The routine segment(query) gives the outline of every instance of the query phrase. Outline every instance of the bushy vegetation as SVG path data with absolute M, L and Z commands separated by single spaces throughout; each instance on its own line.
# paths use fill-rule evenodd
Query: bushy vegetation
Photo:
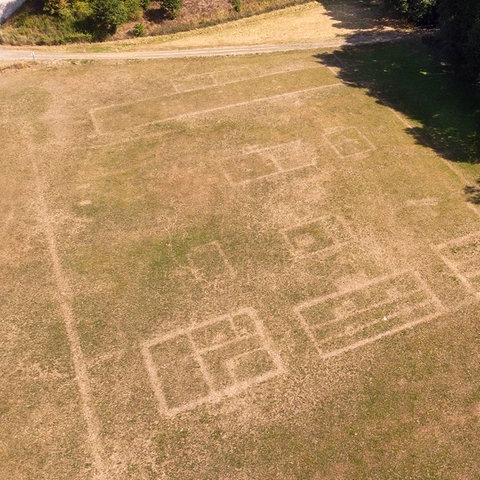
M 120 25 L 126 21 L 128 17 L 125 2 L 121 0 L 96 0 L 93 4 L 93 20 L 99 35 L 100 36 L 114 33 Z
M 119 26 L 128 21 L 134 21 L 142 18 L 144 10 L 150 6 L 150 0 L 40 0 L 37 2 L 27 3 L 11 21 L 10 28 L 0 30 L 0 43 L 21 44 L 29 43 L 40 44 L 60 44 L 77 41 L 85 41 L 102 40 L 116 32 Z
M 232 9 L 225 8 L 219 11 L 212 10 L 212 15 L 199 17 L 188 10 L 179 18 L 183 5 L 183 0 L 154 0 L 153 5 L 150 0 L 123 0 L 113 1 L 101 0 L 98 6 L 96 0 L 28 0 L 0 31 L 0 43 L 16 45 L 35 44 L 60 44 L 72 42 L 104 40 L 114 33 L 124 21 L 132 22 L 128 29 L 123 29 L 122 36 L 128 33 L 133 36 L 169 34 L 213 25 L 234 19 L 246 17 L 308 2 L 312 0 L 229 0 Z M 136 22 L 143 25 L 143 32 L 136 26 Z M 149 23 L 143 22 L 144 17 Z
M 391 9 L 406 17 L 411 21 L 417 24 L 432 24 L 436 22 L 437 18 L 437 6 L 438 0 L 385 0 L 385 4 Z
M 19 44 L 33 43 L 38 45 L 49 44 L 60 44 L 78 41 L 91 41 L 94 37 L 92 18 L 93 12 L 91 4 L 86 1 L 76 0 L 71 3 L 66 0 L 49 0 L 44 4 L 25 4 L 12 21 L 12 28 L 1 28 L 0 33 L 0 43 Z
M 139 37 L 145 35 L 146 32 L 144 24 L 138 23 L 136 24 L 135 24 L 132 30 L 133 35 L 137 37 Z

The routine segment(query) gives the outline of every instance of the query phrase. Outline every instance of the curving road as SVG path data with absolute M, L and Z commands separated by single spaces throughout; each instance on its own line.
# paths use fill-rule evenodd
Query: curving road
M 66 60 L 117 60 L 140 59 L 158 59 L 239 55 L 245 55 L 315 49 L 336 48 L 347 45 L 357 45 L 387 42 L 403 39 L 408 37 L 421 35 L 426 32 L 389 31 L 373 34 L 359 34 L 348 37 L 319 42 L 305 43 L 269 44 L 241 46 L 197 48 L 188 49 L 111 52 L 96 53 L 84 52 L 55 52 L 45 48 L 37 48 L 33 50 L 28 50 L 4 47 L 0 48 L 0 61 L 21 61 L 28 60 L 43 61 Z

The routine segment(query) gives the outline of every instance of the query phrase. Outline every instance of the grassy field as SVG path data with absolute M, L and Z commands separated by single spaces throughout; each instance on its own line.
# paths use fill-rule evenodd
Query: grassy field
M 346 49 L 338 52 L 309 52 L 240 57 L 119 63 L 62 64 L 4 71 L 0 77 L 0 130 L 2 167 L 0 196 L 1 394 L 0 477 L 7 479 L 296 480 L 479 479 L 480 365 L 479 297 L 480 221 L 478 207 L 469 201 L 463 189 L 480 175 L 471 150 L 477 118 L 467 91 L 448 97 L 442 89 L 452 81 L 421 46 L 412 43 Z M 448 156 L 439 138 L 442 131 L 460 139 Z M 406 74 L 405 88 L 395 68 Z M 431 92 L 428 103 L 417 91 Z

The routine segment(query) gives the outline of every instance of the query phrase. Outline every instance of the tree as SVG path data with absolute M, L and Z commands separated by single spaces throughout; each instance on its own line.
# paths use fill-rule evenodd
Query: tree
M 430 25 L 436 22 L 438 0 L 385 0 L 385 3 L 389 8 L 394 10 L 404 16 L 409 20 L 417 24 L 426 24 Z
M 181 0 L 163 0 L 162 3 L 162 7 L 165 13 L 168 18 L 172 19 L 176 18 L 177 15 L 182 6 L 183 1 Z
M 118 27 L 123 23 L 127 21 L 127 12 L 123 0 L 95 0 L 92 6 L 94 22 L 97 28 L 99 36 L 103 36 L 115 33 Z
M 441 0 L 439 8 L 439 22 L 442 40 L 449 58 L 467 77 L 480 85 L 480 2 L 477 0 Z

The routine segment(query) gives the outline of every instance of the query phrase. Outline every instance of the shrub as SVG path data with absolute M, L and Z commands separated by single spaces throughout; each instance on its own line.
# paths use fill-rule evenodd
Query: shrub
M 51 15 L 58 15 L 69 7 L 68 2 L 65 0 L 44 0 L 43 12 L 47 13 Z
M 231 2 L 235 11 L 239 13 L 241 12 L 242 8 L 242 0 L 231 0 Z
M 144 24 L 138 23 L 133 27 L 132 32 L 134 36 L 139 37 L 145 35 L 146 32 Z

